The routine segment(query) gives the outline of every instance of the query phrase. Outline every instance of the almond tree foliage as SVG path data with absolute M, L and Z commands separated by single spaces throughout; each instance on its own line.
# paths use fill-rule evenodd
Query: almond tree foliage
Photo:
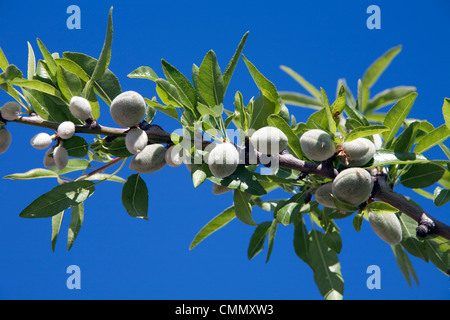
M 223 190 L 233 192 L 233 203 L 209 221 L 195 236 L 191 244 L 190 250 L 235 218 L 255 229 L 248 246 L 249 260 L 261 253 L 267 241 L 267 262 L 270 258 L 278 228 L 293 224 L 295 253 L 314 271 L 314 279 L 322 296 L 327 299 L 343 299 L 344 285 L 338 256 L 342 248 L 338 219 L 352 219 L 355 230 L 359 231 L 370 212 L 396 215 L 401 225 L 401 242 L 391 246 L 398 265 L 408 284 L 418 280 L 410 261 L 411 256 L 430 262 L 445 274 L 450 274 L 450 228 L 427 213 L 412 199 L 395 192 L 395 186 L 402 185 L 433 201 L 438 208 L 450 201 L 450 151 L 444 143 L 450 135 L 450 99 L 445 98 L 442 109 L 444 123 L 436 128 L 429 121 L 407 118 L 417 96 L 416 87 L 398 86 L 373 94 L 370 89 L 401 50 L 400 46 L 390 49 L 369 67 L 358 82 L 355 96 L 344 79 L 338 79 L 334 101 L 322 88 L 317 88 L 289 67 L 281 66 L 283 70 L 310 94 L 280 91 L 242 54 L 249 33 L 245 33 L 223 73 L 213 50 L 207 52 L 200 66 L 193 64 L 190 80 L 167 61 L 162 60 L 162 77 L 149 67 L 141 65 L 127 77 L 150 80 L 155 85 L 157 96 L 145 99 L 147 112 L 138 127 L 147 133 L 148 144 L 181 145 L 194 160 L 210 142 L 207 137 L 219 142 L 228 140 L 227 129 L 237 129 L 245 134 L 233 144 L 247 156 L 249 152 L 249 133 L 267 126 L 278 128 L 287 138 L 287 148 L 270 158 L 278 163 L 271 174 L 261 174 L 257 169 L 270 163 L 241 161 L 234 173 L 224 178 L 214 176 L 205 161 L 188 164 L 195 188 L 208 180 Z M 63 145 L 70 158 L 64 167 L 35 168 L 26 172 L 7 175 L 5 179 L 20 180 L 56 178 L 56 186 L 33 201 L 20 212 L 21 218 L 50 218 L 52 227 L 51 245 L 54 250 L 64 215 L 71 214 L 68 237 L 67 250 L 71 248 L 83 223 L 85 202 L 104 181 L 123 182 L 122 201 L 126 212 L 132 217 L 147 219 L 148 190 L 142 173 L 135 173 L 124 179 L 118 175 L 127 160 L 133 157 L 125 145 L 126 132 L 130 129 L 105 127 L 100 124 L 100 104 L 108 106 L 122 92 L 119 81 L 109 67 L 113 31 L 111 7 L 104 45 L 98 59 L 78 52 L 51 53 L 41 40 L 37 39 L 37 45 L 42 58 L 38 60 L 32 45 L 28 43 L 28 69 L 26 74 L 10 63 L 0 48 L 0 87 L 22 106 L 21 115 L 15 120 L 0 119 L 1 128 L 17 124 L 37 126 L 51 131 L 57 129 L 60 123 L 71 120 L 75 125 L 75 135 L 67 140 L 53 135 L 54 146 Z M 323 206 L 317 202 L 314 193 L 321 185 L 332 181 L 345 168 L 338 147 L 335 155 L 324 161 L 311 161 L 303 152 L 298 138 L 313 128 L 328 132 L 337 146 L 363 137 L 379 143 L 372 159 L 362 167 L 372 174 L 373 188 L 369 199 L 360 205 L 351 205 L 334 198 L 334 207 Z M 234 109 L 224 105 L 224 97 L 236 66 L 242 59 L 260 91 L 259 97 L 246 97 L 239 91 L 234 93 Z M 70 99 L 78 95 L 88 100 L 92 110 L 92 117 L 82 122 L 69 112 Z M 179 122 L 184 134 L 168 133 L 152 122 L 158 111 Z M 287 106 L 311 108 L 311 114 L 305 123 L 297 120 Z M 436 160 L 427 158 L 423 153 L 432 148 L 441 148 L 448 159 Z M 267 220 L 257 224 L 251 216 L 255 206 L 267 211 Z M 286 198 L 274 199 L 269 193 L 282 189 Z M 192 148 L 193 142 L 200 142 L 200 148 Z M 114 173 L 104 173 L 107 169 L 115 167 Z M 433 194 L 424 189 L 435 186 Z M 310 231 L 305 220 L 312 221 Z

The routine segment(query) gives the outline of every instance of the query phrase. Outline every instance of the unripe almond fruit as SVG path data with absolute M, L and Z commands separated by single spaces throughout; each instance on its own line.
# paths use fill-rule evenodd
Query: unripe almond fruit
M 227 187 L 215 184 L 214 183 L 212 190 L 213 194 L 218 195 L 220 195 L 228 192 L 232 190 L 232 189 Z
M 373 142 L 366 138 L 358 138 L 349 142 L 344 142 L 341 146 L 345 154 L 345 159 L 341 158 L 344 163 L 349 166 L 362 166 L 369 162 L 373 157 L 375 153 L 375 146 Z
M 69 158 L 68 155 L 68 151 L 62 146 L 57 146 L 53 151 L 53 158 L 56 166 L 59 170 L 63 169 L 67 166 Z
M 263 154 L 277 154 L 287 147 L 288 139 L 286 135 L 279 129 L 274 127 L 267 126 L 257 130 L 251 137 L 250 140 L 251 144 L 255 147 L 255 149 Z
M 91 106 L 88 100 L 82 97 L 77 96 L 73 96 L 70 101 L 69 108 L 70 111 L 73 116 L 78 119 L 84 121 L 91 117 L 91 113 L 92 111 Z
M 9 131 L 4 128 L 1 128 L 0 131 L 0 154 L 4 153 L 9 147 L 11 143 L 12 139 L 12 137 Z
M 41 132 L 43 133 L 39 133 L 32 137 L 32 138 L 30 141 L 31 146 L 36 149 L 44 149 L 48 148 L 51 144 L 53 140 L 51 136 L 49 134 L 45 133 Z
M 353 205 L 358 205 L 366 201 L 370 196 L 372 191 L 373 185 L 373 181 L 371 176 L 369 172 L 361 168 L 349 168 L 343 170 L 337 175 L 333 181 L 332 186 L 332 194 L 339 200 L 346 203 Z
M 311 160 L 318 161 L 323 161 L 328 159 L 334 155 L 335 151 L 335 145 L 333 140 L 331 136 L 326 132 L 322 130 L 318 129 L 312 129 L 305 132 L 300 138 L 300 142 L 302 150 L 306 157 Z
M 146 105 L 145 101 L 142 96 L 138 93 L 133 91 L 127 91 L 120 94 L 114 98 L 111 104 L 110 111 L 111 115 L 113 119 L 119 126 L 124 127 L 133 127 L 138 125 L 142 120 L 145 114 L 146 110 Z
M 336 208 L 335 204 L 334 203 L 334 199 L 332 195 L 332 182 L 327 182 L 329 183 L 324 184 L 317 189 L 314 194 L 314 197 L 318 203 L 326 207 L 332 208 Z
M 133 157 L 129 166 L 131 170 L 141 173 L 152 173 L 161 170 L 166 164 L 165 158 L 165 154 L 166 150 L 164 146 L 160 144 L 152 144 L 146 146 L 141 152 L 137 154 Z
M 74 135 L 75 131 L 75 125 L 73 122 L 69 121 L 65 121 L 60 124 L 59 125 L 57 129 L 57 133 L 60 138 L 65 140 L 68 139 L 69 139 Z
M 402 229 L 398 218 L 395 213 L 376 213 L 369 211 L 368 219 L 372 228 L 377 235 L 384 241 L 391 245 L 395 245 L 399 244 L 402 240 Z
M 148 142 L 148 138 L 147 133 L 139 128 L 133 128 L 129 131 L 128 131 L 125 137 L 125 141 L 126 147 L 129 152 L 133 154 L 137 154 L 140 152 L 147 146 Z
M 54 158 L 50 156 L 53 153 L 54 149 L 52 146 L 51 148 L 47 149 L 46 153 L 45 153 L 43 161 L 44 167 L 46 167 L 47 168 L 56 166 L 56 164 Z
M 225 142 L 214 147 L 209 154 L 208 158 L 208 162 L 209 168 L 211 172 L 215 177 L 220 178 L 224 178 L 229 176 L 234 173 L 239 163 L 239 153 L 234 146 L 234 145 L 228 142 Z
M 11 101 L 13 102 L 8 102 L 4 104 L 1 108 L 0 113 L 3 119 L 10 121 L 14 121 L 15 120 L 19 117 L 21 110 L 21 105 L 16 102 Z
M 184 163 L 183 158 L 183 148 L 179 145 L 172 145 L 166 150 L 165 157 L 166 163 L 171 167 L 177 167 L 183 164 Z

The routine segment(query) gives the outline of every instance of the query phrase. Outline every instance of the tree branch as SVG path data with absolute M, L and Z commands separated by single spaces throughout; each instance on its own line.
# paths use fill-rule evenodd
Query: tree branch
M 377 175 L 374 176 L 375 185 L 373 195 L 375 199 L 388 203 L 413 219 L 418 222 L 417 235 L 423 237 L 429 234 L 440 236 L 450 241 L 450 227 L 444 223 L 434 218 L 409 201 L 406 197 L 393 191 L 387 185 L 383 175 Z M 277 156 L 278 162 L 280 167 L 297 170 L 298 171 L 309 174 L 316 174 L 327 178 L 334 179 L 338 173 L 336 169 L 331 166 L 325 161 L 320 164 L 311 163 L 300 160 L 288 153 L 284 153 Z
M 108 136 L 113 136 L 117 137 L 126 135 L 128 128 L 117 128 L 102 126 L 98 125 L 92 127 L 88 125 L 75 125 L 75 133 L 98 134 Z M 36 115 L 37 116 L 24 117 L 20 117 L 12 122 L 39 127 L 55 130 L 57 130 L 59 123 L 45 120 L 40 117 Z M 170 134 L 164 131 L 161 127 L 154 125 L 147 125 L 145 129 L 148 135 L 149 141 L 153 143 L 167 143 L 171 142 Z

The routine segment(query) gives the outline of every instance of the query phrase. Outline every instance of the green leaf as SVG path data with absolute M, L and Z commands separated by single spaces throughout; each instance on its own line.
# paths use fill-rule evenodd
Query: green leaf
M 71 213 L 71 220 L 68 228 L 67 245 L 67 251 L 69 251 L 73 245 L 74 242 L 77 237 L 83 223 L 84 219 L 84 203 L 82 202 L 76 206 L 73 207 Z
M 340 233 L 335 230 L 329 232 L 327 231 L 325 234 L 323 238 L 324 241 L 327 246 L 334 251 L 339 254 L 341 252 L 342 246 L 342 240 L 339 234 Z
M 277 107 L 275 103 L 270 100 L 264 95 L 260 94 L 254 102 L 251 115 L 251 119 L 249 129 L 257 130 L 267 125 L 267 118 L 272 115 L 277 113 L 276 111 Z
M 287 136 L 288 140 L 288 147 L 290 151 L 296 158 L 300 159 L 304 158 L 303 154 L 301 150 L 300 142 L 298 136 L 294 133 L 289 124 L 284 121 L 279 115 L 270 115 L 267 119 L 268 124 L 279 129 Z
M 89 148 L 89 146 L 84 138 L 83 138 L 79 136 L 74 136 L 64 141 L 64 147 L 67 150 L 70 157 L 76 157 L 81 158 L 86 156 L 88 152 Z
M 375 83 L 381 75 L 390 64 L 395 57 L 399 54 L 402 48 L 400 45 L 389 50 L 385 53 L 372 64 L 366 71 L 363 77 L 362 82 L 363 87 L 370 89 Z
M 375 152 L 374 156 L 374 160 L 370 167 L 383 166 L 394 164 L 406 164 L 423 163 L 432 162 L 421 154 L 402 152 L 397 152 L 390 150 L 384 150 L 380 149 Z
M 34 52 L 32 47 L 30 43 L 28 42 L 27 41 L 28 47 L 28 54 L 27 73 L 27 78 L 31 80 L 33 78 L 36 71 L 36 61 Z
M 60 98 L 61 98 L 61 92 L 53 86 L 41 81 L 37 80 L 30 80 L 18 78 L 17 78 L 13 80 L 12 79 L 11 84 L 19 86 L 19 87 L 32 89 Z
M 234 54 L 226 68 L 223 74 L 224 86 L 224 90 L 225 92 L 231 79 L 233 73 L 240 57 L 244 48 L 249 32 L 250 31 L 247 31 L 242 38 Z
M 64 214 L 64 211 L 61 212 L 51 217 L 52 221 L 51 245 L 53 253 L 55 250 L 55 248 L 58 236 L 59 236 L 60 229 Z
M 372 202 L 367 205 L 366 208 L 368 210 L 378 214 L 378 213 L 382 214 L 383 213 L 397 213 L 399 210 L 396 208 L 387 203 L 379 201 L 375 201 L 377 202 Z
M 434 242 L 435 241 L 425 241 L 427 256 L 428 256 L 430 261 L 441 271 L 448 276 L 450 272 L 450 265 L 449 252 L 448 250 L 444 251 L 440 249 L 439 244 Z M 447 240 L 444 241 L 448 242 Z
M 414 149 L 415 154 L 416 153 L 422 153 L 446 140 L 450 135 L 450 129 L 444 124 L 433 130 L 427 134 L 419 141 Z
M 183 107 L 183 103 L 176 87 L 166 80 L 162 79 L 158 79 L 156 80 L 157 86 L 156 90 L 157 92 L 159 97 L 161 98 L 162 102 L 168 105 L 171 104 L 175 106 L 180 108 Z
M 377 94 L 371 99 L 369 100 L 366 108 L 366 112 L 371 112 L 381 108 L 387 105 L 394 103 L 412 93 L 416 91 L 416 87 L 406 86 L 399 86 L 393 88 L 387 89 Z
M 342 85 L 339 90 L 338 95 L 336 99 L 331 106 L 331 112 L 333 116 L 338 115 L 340 115 L 343 111 L 345 107 L 346 103 L 346 94 L 345 87 Z
M 198 89 L 202 98 L 204 99 L 209 106 L 213 106 L 218 105 L 223 102 L 225 90 L 224 80 L 219 66 L 214 51 L 210 50 L 206 55 L 203 60 L 200 66 L 198 74 Z
M 100 79 L 93 82 L 95 91 L 105 103 L 109 106 L 113 99 L 122 92 L 121 87 L 119 81 L 115 75 L 108 68 L 104 73 Z M 91 78 L 99 60 L 82 53 L 70 52 L 63 52 L 63 58 L 67 59 L 72 61 L 82 68 L 87 75 Z M 67 70 L 73 72 L 83 79 L 80 74 L 71 69 L 67 68 Z M 96 112 L 93 108 L 93 115 L 95 119 L 98 119 Z M 65 68 L 67 67 L 63 65 Z
M 235 172 L 231 175 L 225 178 L 221 179 L 214 176 L 208 172 L 208 179 L 217 184 L 233 189 L 237 189 L 241 191 L 249 194 L 258 196 L 265 195 L 267 192 L 259 181 L 260 176 L 249 170 L 243 166 L 238 166 Z M 203 170 L 207 170 L 207 167 Z
M 443 115 L 445 122 L 446 125 L 449 130 L 450 130 L 450 99 L 445 97 L 444 102 L 442 109 Z
M 252 259 L 262 251 L 266 237 L 272 224 L 273 223 L 269 221 L 265 221 L 265 222 L 260 223 L 255 229 L 254 233 L 252 234 L 248 248 L 247 255 L 248 253 L 248 259 L 250 260 Z
M 89 161 L 86 159 L 69 159 L 69 161 L 65 168 L 60 170 L 55 167 L 49 169 L 55 172 L 59 175 L 61 175 L 72 172 L 86 170 L 89 166 Z
M 191 250 L 195 247 L 202 241 L 213 233 L 224 227 L 226 225 L 232 220 L 236 217 L 234 209 L 234 206 L 231 206 L 215 217 L 206 224 L 196 235 L 190 245 L 189 250 Z
M 71 182 L 60 185 L 54 188 L 50 191 L 42 195 L 35 200 L 18 215 L 23 218 L 43 218 L 50 217 L 57 214 L 62 211 L 75 206 L 83 202 L 94 193 L 95 187 L 95 183 L 88 181 L 79 181 L 75 182 Z
M 441 166 L 436 164 L 430 163 L 424 163 L 422 164 L 412 164 L 410 168 L 407 172 L 402 175 L 400 179 L 400 183 L 406 187 L 411 188 L 424 188 L 430 186 L 440 180 L 444 173 L 445 169 Z
M 147 220 L 148 208 L 148 190 L 145 181 L 141 178 L 139 174 L 134 174 L 129 176 L 123 187 L 122 192 L 122 203 L 125 208 L 127 212 L 131 217 L 138 218 L 142 218 Z
M 134 71 L 127 75 L 127 77 L 132 78 L 136 78 L 147 79 L 153 81 L 159 79 L 159 78 L 155 71 L 149 67 L 145 66 L 142 66 L 138 68 L 134 70 Z
M 200 165 L 194 165 L 194 166 L 191 171 L 191 175 L 195 189 L 196 188 L 199 186 L 206 180 L 207 176 L 207 175 L 203 169 L 202 171 L 202 166 Z
M 260 90 L 263 96 L 264 96 L 275 105 L 274 112 L 276 115 L 279 111 L 281 106 L 281 99 L 278 94 L 277 90 L 274 84 L 261 74 L 257 68 L 248 60 L 243 55 L 243 59 L 253 79 L 257 86 Z
M 323 297 L 328 300 L 342 300 L 343 297 L 344 283 L 340 269 L 340 264 L 336 252 L 329 248 L 324 241 L 324 235 L 320 232 L 316 230 L 312 230 L 309 234 L 309 239 L 310 243 L 309 250 L 309 254 L 311 258 L 311 266 L 314 272 L 314 279 L 319 290 Z
M 82 91 L 82 84 L 80 78 L 75 74 L 66 70 L 63 66 L 58 65 L 57 73 L 56 75 L 58 86 L 63 96 L 69 101 L 74 96 L 80 96 Z
M 46 120 L 60 123 L 69 120 L 70 118 L 68 114 L 70 112 L 67 106 L 62 101 L 42 92 L 32 89 L 23 88 L 26 97 L 30 100 L 34 110 L 42 119 Z M 77 122 L 76 120 L 73 121 Z
M 0 83 L 2 83 L 12 81 L 15 79 L 22 79 L 23 74 L 22 73 L 15 65 L 8 65 L 0 75 Z
M 165 106 L 164 106 L 153 100 L 149 100 L 148 98 L 144 98 L 144 99 L 149 107 L 151 107 L 175 119 L 178 119 L 178 113 L 175 107 L 171 105 Z
M 59 67 L 61 67 L 67 71 L 72 73 L 76 75 L 80 79 L 85 82 L 89 81 L 90 77 L 82 67 L 80 66 L 75 62 L 66 58 L 59 58 L 54 60 Z
M 331 111 L 331 107 L 330 107 L 328 98 L 323 88 L 320 88 L 321 92 L 321 98 L 322 104 L 326 112 L 328 125 L 328 131 L 333 134 L 335 134 L 336 130 L 336 122 L 334 117 Z
M 323 108 L 322 103 L 314 98 L 295 92 L 293 92 L 283 91 L 278 93 L 284 103 L 295 106 L 304 107 L 312 109 L 318 110 Z
M 125 143 L 125 137 L 118 137 L 116 138 L 110 142 L 106 142 L 101 145 L 101 151 L 116 157 L 129 157 L 133 155 L 127 150 Z
M 398 216 L 402 229 L 402 240 L 401 244 L 410 254 L 423 260 L 428 263 L 428 257 L 426 252 L 425 241 L 419 240 L 416 235 L 417 221 L 404 214 L 397 215 Z
M 197 93 L 195 89 L 190 82 L 183 74 L 170 64 L 164 60 L 162 60 L 162 68 L 165 75 L 167 79 L 170 83 L 176 87 L 182 102 L 186 107 L 194 111 L 197 103 Z
M 345 142 L 348 142 L 356 139 L 362 137 L 366 137 L 370 136 L 384 132 L 388 131 L 391 129 L 389 127 L 382 125 L 371 125 L 369 126 L 364 126 L 358 127 L 354 129 L 349 133 L 345 136 Z
M 311 260 L 309 247 L 310 245 L 309 239 L 308 232 L 306 228 L 302 214 L 295 214 L 292 218 L 294 229 L 294 235 L 293 242 L 294 250 L 297 256 L 306 263 L 311 266 L 310 261 Z
M 448 189 L 444 189 L 440 187 L 436 187 L 436 188 L 433 195 L 433 200 L 436 206 L 439 207 L 443 206 L 443 205 L 449 201 L 450 201 L 450 190 Z
M 382 134 L 385 143 L 389 143 L 393 139 L 405 120 L 409 113 L 417 97 L 417 93 L 412 93 L 398 101 L 389 111 L 386 115 L 383 125 L 384 125 L 390 128 L 390 131 L 387 131 Z
M 413 278 L 418 286 L 418 280 L 412 265 L 406 253 L 403 248 L 399 245 L 394 245 L 396 246 L 392 246 L 392 247 L 396 261 L 402 274 L 406 280 L 409 286 L 411 287 L 411 283 L 410 274 Z
M 313 96 L 314 96 L 319 102 L 321 98 L 321 94 L 320 91 L 307 81 L 299 74 L 290 68 L 282 65 L 280 68 L 284 71 L 300 84 L 305 89 Z
M 268 250 L 267 255 L 266 262 L 267 264 L 269 260 L 272 252 L 278 223 L 279 222 L 275 219 L 274 219 L 269 229 L 268 238 Z
M 407 152 L 411 151 L 416 139 L 417 133 L 418 127 L 419 129 L 420 123 L 417 121 L 413 121 L 415 122 L 410 123 L 407 127 L 398 137 L 394 142 L 394 151 L 399 152 Z
M 17 173 L 5 176 L 3 179 L 18 180 L 27 180 L 43 178 L 57 178 L 58 174 L 50 170 L 37 168 L 38 169 L 33 169 L 28 171 L 24 173 Z
M 249 225 L 257 225 L 257 223 L 253 220 L 252 215 L 252 207 L 248 199 L 246 194 L 240 190 L 236 189 L 235 189 L 233 193 L 234 194 L 233 198 L 236 217 L 242 222 Z
M 125 183 L 126 181 L 126 180 L 118 176 L 109 174 L 101 173 L 95 173 L 97 174 L 93 174 L 85 178 L 85 180 L 94 181 L 105 180 L 114 182 Z
M 38 37 L 37 42 L 38 46 L 49 69 L 51 78 L 53 79 L 56 76 L 57 66 L 52 55 L 51 54 L 40 39 Z
M 99 58 L 92 73 L 91 77 L 91 81 L 97 81 L 101 79 L 105 73 L 108 68 L 111 58 L 111 49 L 113 34 L 113 29 L 112 14 L 113 8 L 111 7 L 109 12 L 107 25 L 107 29 L 104 44 Z
M 7 59 L 2 49 L 0 47 L 0 69 L 5 70 L 7 68 L 9 64 Z

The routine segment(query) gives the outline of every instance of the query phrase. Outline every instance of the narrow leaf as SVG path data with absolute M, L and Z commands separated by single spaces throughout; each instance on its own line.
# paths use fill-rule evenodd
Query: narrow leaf
M 444 102 L 442 109 L 443 115 L 445 122 L 446 125 L 449 130 L 450 130 L 450 99 L 445 97 Z
M 348 142 L 356 139 L 362 137 L 366 137 L 385 132 L 390 130 L 390 128 L 386 126 L 382 125 L 372 125 L 368 126 L 363 126 L 356 128 L 350 132 L 350 133 L 345 136 L 345 141 Z
M 113 29 L 112 14 L 113 8 L 111 7 L 109 12 L 107 25 L 107 29 L 105 39 L 101 53 L 97 63 L 91 77 L 91 81 L 96 81 L 100 79 L 104 74 L 108 68 L 111 58 L 111 49 L 113 34 Z
M 247 31 L 242 38 L 234 54 L 226 68 L 223 74 L 224 88 L 225 92 L 231 79 L 233 73 L 244 48 L 249 32 Z
M 54 253 L 58 236 L 59 236 L 60 229 L 64 214 L 64 211 L 61 212 L 51 217 L 52 232 L 51 233 L 51 244 L 52 250 Z
M 33 169 L 28 171 L 24 173 L 17 173 L 5 176 L 3 179 L 18 180 L 28 180 L 42 178 L 57 178 L 58 174 L 50 170 L 37 168 L 39 169 Z
M 450 135 L 450 129 L 444 124 L 433 130 L 427 134 L 419 141 L 414 149 L 415 154 L 416 153 L 422 153 L 446 140 Z
M 298 136 L 294 133 L 290 126 L 278 115 L 270 115 L 267 119 L 268 124 L 279 129 L 287 136 L 288 140 L 288 147 L 293 155 L 297 158 L 299 159 L 303 159 L 304 157 L 301 148 Z
M 266 237 L 272 224 L 272 222 L 266 221 L 261 223 L 256 227 L 256 228 L 253 234 L 252 234 L 248 248 L 248 259 L 250 260 L 252 259 L 262 251 Z
M 391 131 L 387 131 L 382 134 L 384 140 L 387 143 L 393 139 L 402 125 L 404 121 L 408 115 L 417 97 L 417 93 L 412 93 L 397 102 L 389 111 L 386 115 L 383 125 L 389 127 Z
M 84 220 L 84 204 L 83 202 L 73 207 L 72 210 L 71 215 L 71 219 L 68 230 L 67 245 L 67 251 L 69 251 L 78 235 Z
M 441 179 L 445 171 L 443 167 L 439 165 L 431 163 L 424 163 L 422 164 L 413 164 L 408 171 L 401 176 L 400 180 L 401 184 L 409 188 L 425 188 L 432 185 L 436 182 Z
M 268 250 L 267 255 L 266 262 L 267 264 L 269 260 L 273 249 L 274 242 L 278 224 L 278 220 L 274 219 L 269 229 L 268 240 Z
M 234 197 L 233 197 L 236 216 L 240 221 L 246 224 L 251 225 L 257 225 L 257 223 L 253 220 L 252 215 L 252 207 L 245 193 L 235 188 L 234 193 Z
M 371 112 L 390 104 L 395 103 L 399 100 L 412 93 L 416 91 L 416 87 L 406 86 L 399 86 L 393 88 L 387 89 L 377 94 L 371 99 L 369 101 L 367 105 L 366 112 Z
M 290 68 L 282 65 L 280 68 L 284 71 L 300 84 L 305 89 L 313 96 L 314 96 L 319 102 L 321 98 L 321 94 L 320 91 L 307 81 L 299 74 Z
M 28 42 L 27 41 L 28 47 L 28 56 L 27 73 L 27 77 L 30 81 L 34 77 L 36 69 L 36 61 L 34 52 L 32 47 L 30 43 Z
M 393 59 L 399 54 L 402 48 L 400 45 L 389 50 L 385 53 L 372 64 L 366 71 L 363 77 L 362 82 L 363 87 L 370 89 L 375 83 L 381 75 L 390 64 Z
M 281 100 L 279 96 L 276 88 L 274 84 L 261 74 L 259 70 L 248 60 L 243 55 L 243 59 L 253 79 L 263 95 L 273 103 L 275 104 L 275 108 L 274 113 L 278 113 L 280 109 L 281 105 Z
M 311 97 L 296 92 L 292 92 L 282 91 L 284 92 L 279 92 L 279 96 L 280 96 L 284 103 L 295 106 L 303 107 L 318 110 L 322 108 L 323 107 L 321 102 Z
M 224 80 L 219 66 L 217 61 L 216 54 L 212 50 L 207 53 L 200 66 L 198 76 L 198 88 L 200 93 L 202 97 L 206 102 L 209 106 L 213 106 L 218 105 L 223 102 L 225 90 Z
M 190 251 L 206 238 L 226 225 L 232 220 L 236 217 L 234 209 L 234 206 L 231 206 L 215 217 L 210 221 L 197 233 L 192 242 L 189 248 Z

